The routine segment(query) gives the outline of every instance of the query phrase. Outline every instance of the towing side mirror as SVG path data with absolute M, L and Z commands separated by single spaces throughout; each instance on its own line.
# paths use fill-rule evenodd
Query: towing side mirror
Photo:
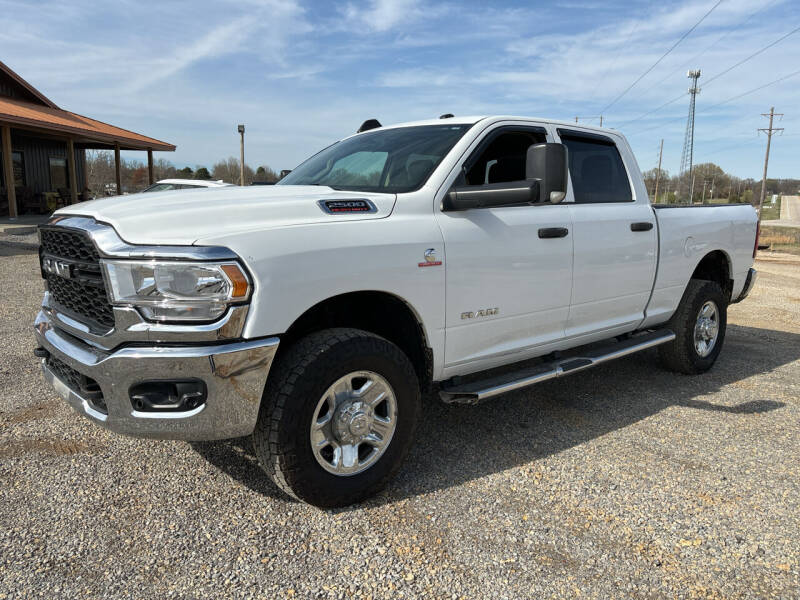
M 555 204 L 560 203 L 565 198 L 567 189 L 567 148 L 561 143 L 542 143 L 530 146 L 527 151 L 526 162 L 526 179 L 539 181 L 539 191 L 538 202 L 549 202 Z

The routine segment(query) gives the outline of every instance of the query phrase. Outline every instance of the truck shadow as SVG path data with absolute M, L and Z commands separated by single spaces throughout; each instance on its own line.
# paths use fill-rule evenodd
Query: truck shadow
M 444 405 L 433 392 L 425 401 L 415 443 L 401 471 L 384 493 L 366 502 L 364 506 L 372 506 L 451 487 L 555 454 L 635 423 L 670 407 L 678 407 L 737 415 L 744 420 L 755 414 L 771 412 L 786 405 L 782 402 L 761 397 L 760 388 L 744 383 L 747 378 L 774 370 L 800 358 L 800 334 L 734 325 L 729 325 L 724 349 L 714 369 L 701 376 L 684 376 L 668 372 L 661 367 L 655 350 L 646 351 L 564 378 L 543 383 L 476 406 Z M 192 447 L 211 464 L 258 493 L 285 499 L 260 468 L 254 454 L 250 437 L 218 442 L 193 443 Z M 751 389 L 751 400 L 738 404 L 719 404 L 700 399 L 728 385 Z

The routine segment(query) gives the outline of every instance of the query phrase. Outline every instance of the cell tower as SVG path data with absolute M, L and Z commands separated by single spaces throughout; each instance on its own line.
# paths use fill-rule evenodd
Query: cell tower
M 688 91 L 690 95 L 690 102 L 684 143 L 682 152 L 680 168 L 680 174 L 682 175 L 687 172 L 691 175 L 693 160 L 694 127 L 695 121 L 695 99 L 700 90 L 697 85 L 698 80 L 701 75 L 700 69 L 688 71 L 687 77 L 692 80 L 692 84 Z

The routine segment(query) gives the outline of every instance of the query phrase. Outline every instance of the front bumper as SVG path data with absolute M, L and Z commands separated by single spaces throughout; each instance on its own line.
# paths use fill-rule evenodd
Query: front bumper
M 757 279 L 757 272 L 754 268 L 750 268 L 746 277 L 745 283 L 741 292 L 737 298 L 731 302 L 736 303 L 743 301 L 750 293 Z
M 113 431 L 139 437 L 191 440 L 207 440 L 239 437 L 252 433 L 256 423 L 262 395 L 271 364 L 279 344 L 278 337 L 207 345 L 127 347 L 109 352 L 88 344 L 56 328 L 46 312 L 39 312 L 34 327 L 38 344 L 54 357 L 79 373 L 96 381 L 102 392 L 107 415 L 48 368 L 47 359 L 42 359 L 42 369 L 45 377 L 59 394 L 78 412 L 98 424 Z M 180 412 L 141 412 L 134 410 L 129 394 L 130 387 L 145 381 L 188 379 L 203 379 L 209 392 L 206 402 L 192 410 Z

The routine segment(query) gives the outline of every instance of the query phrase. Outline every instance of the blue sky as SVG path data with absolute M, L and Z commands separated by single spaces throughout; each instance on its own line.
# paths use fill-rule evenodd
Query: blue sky
M 207 165 L 238 152 L 237 122 L 247 123 L 246 160 L 250 165 L 267 164 L 276 169 L 291 168 L 316 150 L 354 131 L 365 118 L 376 117 L 385 124 L 438 116 L 442 114 L 513 114 L 567 119 L 604 113 L 604 125 L 618 128 L 628 135 L 643 171 L 656 165 L 659 140 L 664 137 L 664 167 L 672 173 L 678 170 L 689 98 L 685 96 L 647 116 L 640 116 L 687 92 L 687 68 L 702 68 L 697 108 L 695 163 L 714 161 L 733 174 L 760 179 L 765 141 L 756 131 L 767 123 L 760 115 L 774 105 L 784 116 L 785 136 L 774 137 L 769 177 L 800 177 L 800 74 L 729 102 L 724 102 L 800 69 L 800 31 L 717 79 L 710 79 L 800 25 L 800 4 L 794 0 L 725 0 L 651 72 L 612 106 L 607 106 L 715 5 L 716 1 L 604 1 L 568 0 L 557 2 L 428 2 L 424 0 L 369 0 L 361 2 L 305 2 L 291 0 L 159 2 L 78 0 L 51 2 L 1 0 L 0 58 L 61 107 L 176 144 L 177 152 L 160 155 L 180 166 Z

